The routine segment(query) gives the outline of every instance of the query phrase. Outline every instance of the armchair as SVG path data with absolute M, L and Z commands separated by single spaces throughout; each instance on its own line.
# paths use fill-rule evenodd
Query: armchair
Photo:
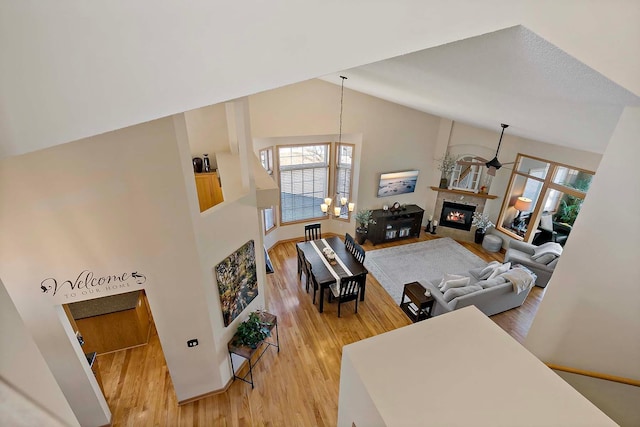
M 510 243 L 506 252 L 504 262 L 511 262 L 512 265 L 521 264 L 527 267 L 537 275 L 536 286 L 545 288 L 552 275 L 559 258 L 552 260 L 549 264 L 545 264 L 532 259 L 535 253 L 536 246 L 529 243 L 513 240 L 509 242 Z

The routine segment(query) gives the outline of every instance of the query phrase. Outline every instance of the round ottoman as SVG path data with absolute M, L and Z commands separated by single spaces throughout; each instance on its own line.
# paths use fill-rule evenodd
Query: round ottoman
M 495 235 L 491 234 L 487 234 L 484 238 L 482 243 L 482 247 L 489 252 L 496 252 L 500 251 L 503 242 L 501 238 Z

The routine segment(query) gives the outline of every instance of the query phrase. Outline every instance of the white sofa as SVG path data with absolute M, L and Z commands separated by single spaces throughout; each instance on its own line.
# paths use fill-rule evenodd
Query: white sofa
M 435 316 L 468 306 L 474 305 L 487 316 L 493 315 L 522 305 L 530 291 L 531 287 L 519 293 L 514 291 L 512 283 L 508 281 L 498 285 L 480 290 L 464 295 L 455 298 L 450 301 L 446 301 L 442 292 L 438 289 L 437 285 L 440 281 L 439 280 L 434 283 L 427 281 L 421 281 L 422 285 L 431 292 L 434 302 L 431 315 Z M 479 282 L 478 274 L 483 269 L 481 268 L 471 270 L 465 275 L 471 277 L 468 286 L 474 285 Z

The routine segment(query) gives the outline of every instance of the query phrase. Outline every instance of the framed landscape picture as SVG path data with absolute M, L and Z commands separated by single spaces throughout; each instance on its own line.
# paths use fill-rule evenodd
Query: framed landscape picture
M 381 173 L 378 188 L 377 197 L 385 197 L 414 192 L 416 185 L 419 172 L 418 170 L 412 170 L 408 171 Z
M 258 294 L 254 241 L 250 240 L 245 244 L 221 262 L 215 266 L 215 271 L 221 303 L 224 325 L 228 326 L 249 304 Z

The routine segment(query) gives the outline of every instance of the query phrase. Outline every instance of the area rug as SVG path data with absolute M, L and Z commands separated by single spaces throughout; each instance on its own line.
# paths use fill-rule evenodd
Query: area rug
M 364 265 L 396 302 L 399 304 L 402 296 L 403 285 L 415 281 L 432 281 L 440 278 L 446 273 L 466 273 L 469 269 L 486 265 L 486 262 L 450 238 L 440 238 L 440 239 L 375 250 L 367 251 Z

